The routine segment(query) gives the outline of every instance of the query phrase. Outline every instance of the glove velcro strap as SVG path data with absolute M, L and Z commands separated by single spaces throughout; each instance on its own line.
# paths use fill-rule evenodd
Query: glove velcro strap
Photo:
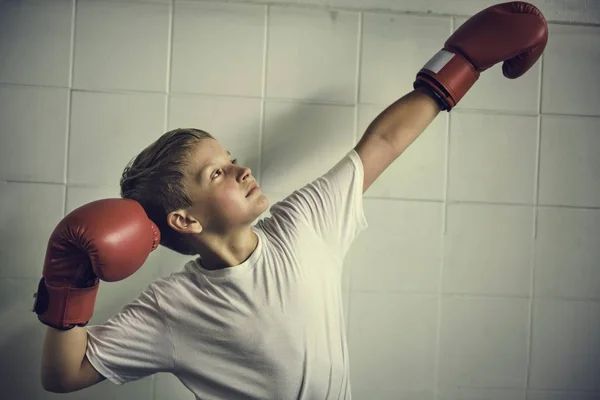
M 38 288 L 38 292 L 33 296 L 36 298 L 33 311 L 38 314 L 38 319 L 43 323 L 54 328 L 64 330 L 71 329 L 76 325 L 85 326 L 92 317 L 99 285 L 99 281 L 97 278 L 93 286 L 84 288 L 80 288 L 50 284 L 41 278 Z
M 480 74 L 469 61 L 459 54 L 444 50 L 440 50 L 437 54 L 432 57 L 418 73 L 414 86 L 414 88 L 425 85 L 445 100 L 448 106 L 448 110 L 452 109 L 464 96 L 479 78 Z

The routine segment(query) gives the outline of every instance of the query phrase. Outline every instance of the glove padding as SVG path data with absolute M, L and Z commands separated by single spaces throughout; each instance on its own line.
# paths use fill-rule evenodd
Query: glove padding
M 141 205 L 136 201 L 128 199 L 103 199 L 86 204 L 69 213 L 55 228 L 49 240 L 44 263 L 43 274 L 39 284 L 33 311 L 37 313 L 40 322 L 57 329 L 66 330 L 78 326 L 85 326 L 92 317 L 99 284 L 99 279 L 110 282 L 118 281 L 127 278 L 139 269 L 153 250 L 157 248 L 160 242 L 160 233 L 158 228 L 147 216 Z
M 511 79 L 520 77 L 532 67 L 544 51 L 548 38 L 548 30 L 546 21 L 539 9 L 529 3 L 517 1 L 491 6 L 473 16 L 457 29 L 446 42 L 443 49 L 427 62 L 417 75 L 414 88 L 425 87 L 434 95 L 443 110 L 450 111 L 463 97 L 476 81 L 482 72 L 499 62 L 504 61 L 502 68 L 504 76 Z

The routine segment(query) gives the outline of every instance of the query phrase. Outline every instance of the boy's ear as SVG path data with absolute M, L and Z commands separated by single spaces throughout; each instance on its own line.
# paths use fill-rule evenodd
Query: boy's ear
M 195 218 L 188 212 L 185 210 L 181 209 L 170 212 L 167 216 L 167 222 L 170 227 L 176 231 L 182 233 L 190 233 L 197 234 L 202 231 L 202 227 L 199 221 Z

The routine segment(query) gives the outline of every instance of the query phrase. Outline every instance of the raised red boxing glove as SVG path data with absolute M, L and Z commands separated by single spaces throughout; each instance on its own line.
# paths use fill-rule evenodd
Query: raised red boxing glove
M 451 110 L 474 84 L 482 72 L 499 62 L 504 61 L 502 68 L 504 77 L 513 79 L 521 76 L 532 67 L 544 51 L 548 38 L 548 30 L 546 21 L 539 9 L 529 3 L 516 1 L 492 6 L 478 13 L 469 19 L 450 36 L 441 50 L 427 62 L 417 75 L 413 88 L 426 87 L 434 95 L 443 110 Z
M 80 207 L 68 214 L 55 228 L 48 243 L 43 270 L 43 276 L 39 283 L 33 310 L 41 322 L 56 329 L 66 330 L 78 326 L 85 326 L 92 317 L 100 279 L 111 282 L 127 278 L 139 269 L 153 250 L 157 248 L 160 241 L 160 231 L 147 216 L 141 205 L 135 200 L 114 198 L 95 201 Z

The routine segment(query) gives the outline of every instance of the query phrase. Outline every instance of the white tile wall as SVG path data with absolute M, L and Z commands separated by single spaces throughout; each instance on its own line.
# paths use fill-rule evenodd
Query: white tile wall
M 556 299 L 535 299 L 533 313 L 531 351 L 531 365 L 529 385 L 531 389 L 586 391 L 600 391 L 600 347 L 597 342 L 600 335 L 600 304 L 596 302 L 567 301 Z
M 265 34 L 265 6 L 253 6 L 192 2 L 187 2 L 176 0 L 174 5 L 171 92 L 196 93 L 205 93 L 225 95 L 261 97 Z
M 67 145 L 69 91 L 65 88 L 58 88 L 23 86 L 0 87 L 0 130 L 2 134 L 2 145 L 0 149 L 0 179 L 36 182 L 42 182 L 65 183 L 65 161 Z
M 442 288 L 445 293 L 515 296 L 528 296 L 530 290 L 533 247 L 533 224 L 534 212 L 533 207 L 487 204 L 450 204 L 447 210 L 447 230 L 446 234 Z
M 0 61 L 0 83 L 6 83 L 64 87 L 69 85 L 70 70 L 73 0 L 57 0 L 50 2 L 43 0 L 26 0 L 24 1 L 0 1 L 0 38 Z
M 355 97 L 357 53 L 358 13 L 353 12 L 318 10 L 301 8 L 271 7 L 269 11 L 266 75 L 266 97 L 347 103 L 352 104 Z
M 199 127 L 210 134 L 218 138 L 219 142 L 237 159 L 239 164 L 248 166 L 258 180 L 260 176 L 259 160 L 260 146 L 261 99 L 257 98 L 199 96 L 195 95 L 170 95 L 168 122 L 168 130 L 183 127 Z M 241 136 L 245 140 L 238 140 Z
M 334 105 L 303 104 L 291 102 L 268 101 L 265 104 L 264 129 L 262 143 L 261 188 L 270 191 L 290 193 L 325 173 L 353 148 L 354 118 L 354 107 Z
M 552 205 L 587 207 L 600 207 L 600 181 L 599 177 L 600 163 L 598 156 L 600 149 L 600 117 L 550 116 L 544 115 L 541 119 L 541 133 L 539 183 L 539 204 Z
M 383 13 L 364 13 L 362 27 L 360 70 L 360 82 L 359 99 L 360 103 L 388 105 L 396 100 L 412 89 L 415 75 L 432 56 L 442 48 L 444 42 L 451 33 L 451 19 L 442 17 L 420 17 L 405 15 L 387 15 Z
M 9 399 L 42 399 L 49 398 L 49 393 L 45 392 L 39 383 L 39 372 L 41 368 L 41 357 L 44 339 L 45 327 L 37 319 L 35 314 L 31 312 L 33 305 L 33 293 L 37 290 L 39 278 L 4 278 L 0 279 L 0 300 L 2 304 L 0 311 L 1 320 L 4 325 L 0 333 L 0 350 L 3 354 L 0 358 L 0 369 L 3 373 L 2 384 L 2 397 Z
M 538 230 L 535 246 L 536 280 L 535 285 L 536 295 L 542 297 L 557 297 L 600 300 L 600 269 L 597 264 L 600 259 L 600 248 L 597 243 L 600 236 L 600 209 L 578 209 L 543 207 L 538 210 Z
M 443 204 L 439 202 L 422 202 L 367 199 L 364 203 L 364 209 L 369 228 L 354 241 L 346 260 L 346 266 L 351 269 L 351 287 L 353 291 L 373 291 L 381 293 L 401 291 L 406 292 L 437 293 L 442 255 Z
M 11 182 L 0 182 L 0 246 L 0 278 L 39 278 L 44 260 L 48 240 L 56 225 L 62 219 L 65 199 L 65 187 L 57 184 Z
M 349 327 L 349 350 L 352 360 L 351 374 L 353 397 L 360 399 L 434 399 L 433 394 L 436 358 L 435 347 L 438 312 L 436 295 L 405 295 L 391 292 L 371 293 L 356 292 L 351 294 L 351 301 Z
M 149 144 L 160 137 L 164 130 L 165 107 L 166 95 L 150 93 L 108 93 L 72 91 L 72 98 L 68 161 L 68 182 L 76 184 L 103 185 L 118 184 L 123 170 L 127 163 Z
M 524 204 L 533 204 L 535 191 L 537 132 L 537 118 L 532 116 L 504 115 L 484 113 L 464 112 L 456 110 L 450 117 L 448 196 L 450 200 L 467 201 L 500 202 Z
M 169 5 L 157 3 L 85 0 L 79 0 L 77 4 L 75 24 L 73 87 L 80 89 L 164 91 L 166 86 L 166 74 L 168 62 L 169 17 Z
M 160 373 L 155 374 L 155 386 L 154 397 L 157 399 L 167 399 L 194 400 L 195 398 L 193 394 L 172 374 Z
M 529 299 L 455 296 L 444 296 L 441 311 L 441 325 L 439 357 L 439 384 L 442 389 L 474 388 L 526 389 L 526 381 L 528 341 Z
M 550 24 L 549 41 L 544 57 L 542 84 L 542 113 L 585 115 L 600 115 L 600 84 L 597 65 L 600 61 L 600 27 L 564 25 Z
M 411 89 L 414 76 L 467 16 L 489 4 L 482 1 L 424 2 L 352 0 L 339 10 L 315 0 L 227 2 L 168 0 L 8 0 L 0 1 L 0 296 L 0 346 L 3 393 L 13 398 L 55 398 L 41 389 L 39 371 L 44 328 L 30 311 L 50 233 L 64 214 L 89 201 L 119 195 L 118 181 L 125 164 L 169 128 L 192 126 L 209 131 L 244 164 L 250 166 L 272 204 L 328 170 L 353 147 L 376 115 Z M 600 239 L 600 144 L 599 9 L 592 2 L 580 0 L 568 3 L 534 1 L 552 22 L 544 58 L 519 80 L 505 80 L 498 64 L 485 73 L 453 112 L 441 114 L 419 139 L 397 160 L 365 194 L 364 206 L 369 228 L 356 241 L 346 258 L 343 287 L 354 399 L 468 400 L 595 400 L 600 398 L 600 277 L 598 246 Z M 151 254 L 144 266 L 126 281 L 101 286 L 92 323 L 102 323 L 157 277 L 179 270 L 189 258 L 161 248 Z M 66 396 L 74 399 L 193 398 L 174 376 L 159 374 L 120 387 L 107 382 Z

